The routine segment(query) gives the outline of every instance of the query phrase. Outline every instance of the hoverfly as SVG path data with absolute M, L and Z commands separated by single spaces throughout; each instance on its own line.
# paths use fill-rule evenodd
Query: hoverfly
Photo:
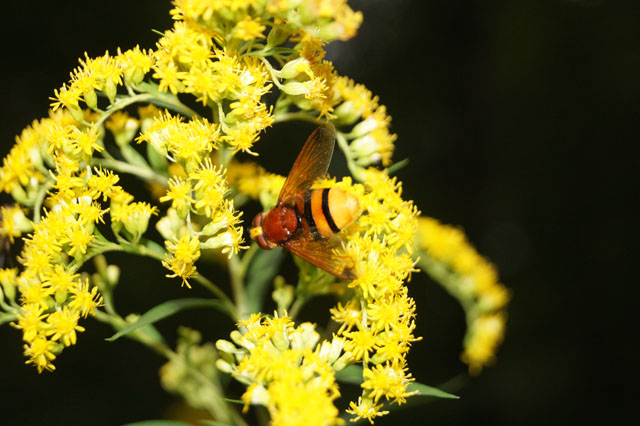
M 342 239 L 336 234 L 356 220 L 361 211 L 358 201 L 354 196 L 336 188 L 326 188 L 310 189 L 314 181 L 325 176 L 333 153 L 335 137 L 335 127 L 328 123 L 318 127 L 309 137 L 295 161 L 280 193 L 275 207 L 267 212 L 260 212 L 254 219 L 250 235 L 261 247 L 268 250 L 279 246 L 287 249 L 301 258 L 339 278 L 350 280 L 355 278 L 352 260 L 346 256 L 335 253 L 341 246 Z

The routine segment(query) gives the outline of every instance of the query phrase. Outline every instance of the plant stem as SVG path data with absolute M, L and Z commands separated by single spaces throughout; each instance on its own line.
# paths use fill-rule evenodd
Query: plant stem
M 38 191 L 36 199 L 34 204 L 33 211 L 33 223 L 40 223 L 41 211 L 42 205 L 46 196 L 47 191 L 50 187 L 50 183 L 44 183 Z
M 229 269 L 233 294 L 239 318 L 242 319 L 248 314 L 247 309 L 247 304 L 246 293 L 244 285 L 244 279 L 246 272 L 246 266 L 240 261 L 239 256 L 235 255 L 229 259 Z
M 148 102 L 152 104 L 169 108 L 188 117 L 196 116 L 198 114 L 190 108 L 183 104 L 173 97 L 169 95 L 161 96 L 163 95 L 148 93 L 143 93 L 135 95 L 119 98 L 106 110 L 95 124 L 97 128 L 112 114 L 130 105 L 141 102 Z
M 343 133 L 338 131 L 336 133 L 336 140 L 340 148 L 343 152 L 347 161 L 347 165 L 351 173 L 358 181 L 363 182 L 365 177 L 364 174 L 364 170 L 361 166 L 357 165 L 354 159 L 350 148 Z
M 104 159 L 94 158 L 90 161 L 92 165 L 97 165 L 120 172 L 132 174 L 145 180 L 145 181 L 158 183 L 162 185 L 167 186 L 168 179 L 162 175 L 149 168 L 144 168 L 130 164 L 130 163 L 112 159 Z
M 301 111 L 296 111 L 298 112 L 281 113 L 274 115 L 274 123 L 280 123 L 284 122 L 297 120 L 310 122 L 315 124 L 319 124 L 321 122 L 317 118 L 305 112 Z
M 225 402 L 219 385 L 208 378 L 201 371 L 196 368 L 182 356 L 174 351 L 163 343 L 158 341 L 144 332 L 144 328 L 139 328 L 131 331 L 127 336 L 133 340 L 137 341 L 148 347 L 158 354 L 173 362 L 181 363 L 196 380 L 204 386 L 211 388 L 213 392 L 210 395 L 212 399 L 211 404 L 213 409 L 208 410 L 215 418 L 225 423 L 231 423 L 235 425 L 246 425 L 244 419 L 232 408 Z M 97 309 L 95 317 L 98 321 L 111 325 L 117 332 L 130 324 L 117 314 L 109 314 Z
M 288 316 L 294 319 L 296 318 L 302 308 L 308 300 L 308 298 L 306 297 L 298 296 L 293 303 L 290 308 L 288 312 Z
M 212 282 L 202 275 L 198 274 L 194 278 L 197 282 L 210 291 L 215 295 L 223 302 L 224 302 L 232 317 L 232 320 L 236 321 L 240 319 L 238 310 L 228 295 Z

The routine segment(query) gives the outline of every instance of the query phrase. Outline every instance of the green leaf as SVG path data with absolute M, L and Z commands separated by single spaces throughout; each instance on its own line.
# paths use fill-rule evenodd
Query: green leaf
M 150 167 L 148 163 L 144 157 L 132 146 L 127 144 L 120 147 L 121 152 L 123 156 L 130 164 L 135 165 L 141 167 L 145 169 L 149 169 Z
M 114 341 L 136 329 L 153 323 L 170 316 L 178 312 L 189 309 L 204 307 L 211 307 L 226 312 L 226 308 L 224 304 L 218 300 L 212 299 L 190 298 L 171 300 L 163 303 L 152 308 L 144 314 L 135 322 L 119 331 L 105 340 L 110 341 Z
M 247 287 L 246 286 L 247 306 L 247 312 L 260 312 L 269 286 L 277 273 L 284 258 L 284 253 L 282 249 L 277 248 L 272 250 L 259 250 L 253 257 L 249 265 L 246 277 Z
M 162 174 L 168 177 L 168 161 L 166 157 L 162 155 L 154 148 L 152 144 L 148 143 L 146 145 L 147 157 L 153 169 Z
M 360 385 L 363 381 L 363 376 L 362 378 L 363 371 L 362 367 L 358 365 L 350 365 L 340 371 L 336 372 L 335 376 L 338 381 L 342 383 Z M 407 388 L 408 392 L 418 391 L 419 393 L 415 396 L 423 396 L 443 398 L 454 399 L 459 399 L 459 396 L 445 392 L 437 388 L 415 382 L 412 382 Z
M 142 245 L 146 248 L 164 257 L 166 253 L 166 251 L 162 246 L 155 242 L 151 240 L 144 239 L 140 241 L 141 246 Z
M 407 166 L 409 162 L 409 157 L 404 159 L 390 165 L 387 170 L 389 176 L 393 175 L 394 174 L 398 171 Z
M 14 314 L 10 313 L 0 313 L 0 324 L 1 324 L 8 322 L 13 321 L 17 318 L 16 317 Z
M 216 421 L 212 420 L 199 420 L 199 423 L 206 426 L 229 426 L 229 424 Z
M 422 384 L 423 383 L 413 382 L 408 386 L 407 390 L 410 392 L 417 390 L 420 392 L 416 396 L 425 396 L 441 398 L 452 399 L 459 399 L 460 397 L 456 395 L 443 391 L 437 388 Z
M 144 420 L 142 421 L 128 423 L 122 426 L 191 426 L 191 424 L 186 422 L 171 420 Z
M 349 365 L 341 370 L 335 373 L 336 380 L 343 383 L 359 385 L 364 381 L 362 376 L 363 370 L 361 366 L 357 365 Z

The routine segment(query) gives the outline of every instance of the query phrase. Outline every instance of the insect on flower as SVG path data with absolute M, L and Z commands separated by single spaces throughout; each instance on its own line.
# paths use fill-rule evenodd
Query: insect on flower
M 336 188 L 324 188 L 310 189 L 314 181 L 325 176 L 333 153 L 335 137 L 335 127 L 328 123 L 318 127 L 309 137 L 295 161 L 280 193 L 275 207 L 267 212 L 260 212 L 254 219 L 250 235 L 263 248 L 268 250 L 279 246 L 285 248 L 301 258 L 339 278 L 350 280 L 355 278 L 352 259 L 340 253 L 342 242 L 339 232 L 356 220 L 361 211 L 358 201 L 354 196 Z

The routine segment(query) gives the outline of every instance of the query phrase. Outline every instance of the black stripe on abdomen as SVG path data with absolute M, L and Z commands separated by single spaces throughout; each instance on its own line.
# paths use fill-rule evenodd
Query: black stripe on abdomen
M 326 220 L 329 226 L 334 233 L 338 233 L 340 230 L 335 223 L 330 213 L 328 195 L 331 188 L 324 188 L 322 195 L 322 210 Z
M 311 202 L 311 195 L 312 193 L 311 190 L 305 198 L 304 205 L 304 211 L 303 216 L 309 226 L 309 227 L 312 232 L 317 232 L 317 227 L 314 220 L 312 211 Z

